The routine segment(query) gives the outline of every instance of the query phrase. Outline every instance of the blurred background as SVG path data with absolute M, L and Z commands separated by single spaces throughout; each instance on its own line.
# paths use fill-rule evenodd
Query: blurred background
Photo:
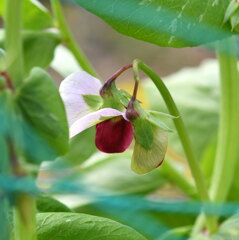
M 214 58 L 214 53 L 202 47 L 184 48 L 180 49 L 160 47 L 155 45 L 130 38 L 122 35 L 117 32 L 99 18 L 81 8 L 72 1 L 68 1 L 62 1 L 64 8 L 64 12 L 70 27 L 80 46 L 88 57 L 99 74 L 104 79 L 109 77 L 115 71 L 124 65 L 131 63 L 133 59 L 138 58 L 142 60 L 152 67 L 161 76 L 165 76 L 187 66 L 197 66 L 206 58 Z M 49 0 L 45 0 L 41 2 L 49 9 Z

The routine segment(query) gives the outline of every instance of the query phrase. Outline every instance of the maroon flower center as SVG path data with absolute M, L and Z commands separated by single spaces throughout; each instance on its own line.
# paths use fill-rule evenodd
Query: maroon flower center
M 121 116 L 119 117 L 115 117 L 111 119 L 107 120 L 104 121 L 96 125 L 96 132 L 95 143 L 98 149 L 103 152 L 108 153 L 118 153 L 123 152 L 128 148 L 131 143 L 133 139 L 133 129 L 132 124 L 128 121 L 127 121 Z

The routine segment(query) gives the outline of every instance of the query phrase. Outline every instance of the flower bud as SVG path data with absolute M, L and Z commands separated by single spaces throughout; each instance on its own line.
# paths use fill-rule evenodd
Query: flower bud
M 118 116 L 104 121 L 96 125 L 96 132 L 95 143 L 98 149 L 103 152 L 108 153 L 118 153 L 123 152 L 128 148 L 131 143 L 133 139 L 133 128 L 131 123 L 123 118 L 122 116 Z

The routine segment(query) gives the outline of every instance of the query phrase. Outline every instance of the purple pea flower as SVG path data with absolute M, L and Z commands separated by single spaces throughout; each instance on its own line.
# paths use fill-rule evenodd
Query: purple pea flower
M 140 107 L 138 102 L 134 100 L 128 101 L 128 106 L 126 112 L 119 110 L 125 107 L 115 95 L 113 97 L 111 85 L 113 81 L 107 81 L 103 88 L 101 81 L 96 78 L 83 71 L 71 74 L 61 82 L 60 89 L 60 93 L 64 102 L 70 127 L 70 137 L 73 137 L 86 129 L 95 125 L 96 129 L 95 143 L 97 148 L 101 151 L 107 153 L 117 153 L 124 152 L 130 145 L 133 139 L 135 139 L 134 148 L 132 158 L 131 167 L 133 171 L 139 174 L 144 174 L 156 168 L 162 164 L 167 148 L 167 129 L 154 115 L 159 114 L 154 111 L 151 115 Z M 117 107 L 121 104 L 121 108 Z M 111 79 L 114 80 L 114 75 Z
M 69 75 L 66 79 L 64 79 L 60 86 L 60 92 L 66 108 L 68 120 L 70 127 L 70 137 L 73 137 L 88 128 L 92 126 L 96 125 L 96 131 L 95 144 L 100 151 L 107 153 L 117 153 L 124 152 L 130 145 L 133 139 L 133 129 L 132 125 L 123 112 L 112 108 L 104 108 L 96 110 L 87 104 L 86 96 L 97 97 L 100 103 L 101 98 L 99 93 L 102 87 L 101 81 L 83 71 Z

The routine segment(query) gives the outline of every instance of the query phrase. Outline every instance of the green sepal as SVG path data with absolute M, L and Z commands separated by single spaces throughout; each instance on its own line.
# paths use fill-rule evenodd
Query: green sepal
M 120 111 L 122 111 L 124 107 L 124 106 L 121 102 L 122 95 L 119 89 L 117 89 L 114 82 L 110 84 L 109 94 L 104 95 L 103 98 L 103 103 L 102 108 L 111 108 L 116 109 Z
M 168 118 L 172 119 L 177 118 L 173 116 L 165 113 L 154 111 L 147 111 L 148 115 L 148 118 L 149 122 L 150 122 L 155 126 L 160 128 L 165 131 L 169 132 L 173 132 L 174 131 L 170 128 L 162 121 L 160 119 L 164 118 Z
M 159 128 L 154 127 L 152 128 L 153 134 L 153 140 L 151 149 L 145 149 L 136 139 L 131 163 L 131 168 L 135 173 L 140 174 L 145 174 L 151 171 L 161 165 L 164 159 L 166 153 L 168 140 L 167 133 Z
M 161 118 L 165 118 L 174 119 L 179 117 L 180 116 L 175 116 L 162 112 L 150 110 L 147 110 L 147 114 L 148 113 L 156 117 Z
M 52 160 L 61 155 L 65 154 L 68 149 L 69 132 L 64 105 L 54 82 L 48 74 L 43 70 L 39 68 L 34 68 L 31 72 L 27 80 L 18 91 L 16 97 L 16 111 L 19 111 L 18 118 L 19 118 L 18 122 L 23 130 L 17 137 L 22 138 L 22 146 L 25 152 L 28 161 L 38 164 L 45 160 Z
M 94 110 L 95 110 L 99 109 L 102 105 L 103 103 L 103 99 L 98 95 L 82 95 L 83 98 L 87 105 Z
M 134 128 L 134 132 L 135 142 L 140 145 L 145 149 L 149 150 L 152 149 L 153 143 L 153 130 L 152 125 L 146 118 L 139 116 L 141 117 L 139 117 L 132 121 Z
M 129 103 L 131 98 L 132 98 L 132 95 L 125 91 L 121 89 L 119 89 L 118 91 L 120 102 L 121 100 L 122 105 L 124 105 L 124 107 L 127 107 Z

